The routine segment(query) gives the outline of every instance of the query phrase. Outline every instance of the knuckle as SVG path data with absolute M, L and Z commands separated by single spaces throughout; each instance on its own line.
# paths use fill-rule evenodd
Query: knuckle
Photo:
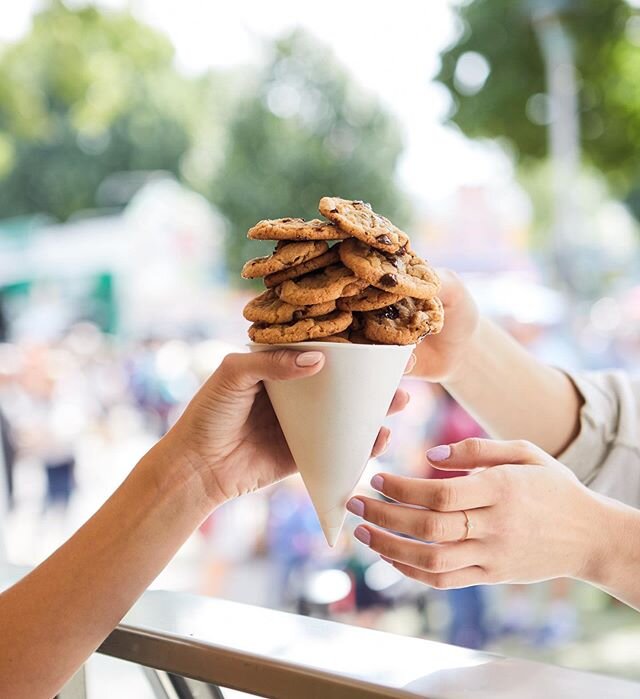
M 239 353 L 228 353 L 223 359 L 220 365 L 220 369 L 225 372 L 228 373 L 232 372 L 236 369 L 240 355 Z
M 426 541 L 442 541 L 445 535 L 444 528 L 441 518 L 425 513 L 421 519 L 419 535 Z
M 451 486 L 447 481 L 440 481 L 434 495 L 434 507 L 439 510 L 445 510 L 455 507 L 457 497 L 456 494 L 455 487 Z
M 523 439 L 519 439 L 521 440 L 516 440 L 514 445 L 518 451 L 528 454 L 533 454 L 536 452 L 536 448 L 534 444 L 530 441 Z
M 470 438 L 465 440 L 464 440 L 463 444 L 466 452 L 469 457 L 474 460 L 480 459 L 484 451 L 483 446 L 483 441 L 478 438 Z
M 420 562 L 419 567 L 432 572 L 437 572 L 443 569 L 445 562 L 444 558 L 440 552 L 432 549 L 428 548 L 420 554 L 419 558 Z
M 436 572 L 441 572 L 447 570 L 448 566 L 448 562 L 446 556 L 441 553 L 436 553 L 433 558 L 432 569 Z
M 290 352 L 284 349 L 280 349 L 270 352 L 269 353 L 269 360 L 273 365 L 278 366 L 282 365 L 289 357 Z
M 229 383 L 233 383 L 237 378 L 241 368 L 240 363 L 242 360 L 243 355 L 239 353 L 232 353 L 225 356 L 219 366 L 218 372 L 216 372 L 224 384 Z
M 386 529 L 391 528 L 391 518 L 386 507 L 375 504 L 369 503 L 365 510 L 368 520 L 374 522 L 378 525 Z

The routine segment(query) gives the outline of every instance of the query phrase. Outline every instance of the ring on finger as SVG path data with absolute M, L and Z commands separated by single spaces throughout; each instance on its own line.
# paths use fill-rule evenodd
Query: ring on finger
M 474 528 L 474 525 L 466 510 L 462 510 L 462 512 L 465 517 L 465 534 L 457 541 L 462 542 L 468 539 Z

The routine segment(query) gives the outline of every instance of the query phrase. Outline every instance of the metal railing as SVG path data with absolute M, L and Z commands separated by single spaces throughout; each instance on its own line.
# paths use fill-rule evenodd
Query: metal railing
M 160 699 L 224 699 L 224 688 L 232 688 L 255 696 L 276 699 L 373 699 L 384 697 L 403 699 L 452 699 L 470 695 L 477 699 L 530 699 L 542 697 L 546 699 L 637 699 L 640 695 L 639 683 L 454 647 L 430 641 L 360 628 L 328 621 L 184 593 L 148 591 L 142 597 L 96 652 L 144 666 L 155 695 Z M 60 694 L 58 699 L 86 699 L 84 675 L 81 670 Z M 0 590 L 18 577 L 0 575 Z

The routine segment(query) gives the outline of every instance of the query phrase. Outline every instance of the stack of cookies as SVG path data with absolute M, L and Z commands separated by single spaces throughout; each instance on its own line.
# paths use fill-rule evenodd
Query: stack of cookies
M 313 340 L 348 343 L 408 345 L 416 343 L 426 335 L 440 332 L 444 317 L 443 308 L 438 296 L 440 282 L 434 270 L 410 248 L 408 236 L 387 219 L 373 211 L 368 203 L 324 196 L 319 202 L 319 211 L 328 220 L 289 218 L 260 221 L 247 232 L 250 239 L 278 241 L 272 255 L 251 260 L 245 264 L 241 274 L 246 279 L 263 277 L 267 289 L 244 307 L 244 317 L 253 323 L 249 329 L 249 337 L 256 343 L 280 344 Z

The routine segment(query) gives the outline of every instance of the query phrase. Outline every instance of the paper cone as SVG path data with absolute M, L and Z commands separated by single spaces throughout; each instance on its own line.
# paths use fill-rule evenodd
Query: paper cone
M 320 350 L 325 354 L 325 364 L 322 370 L 312 377 L 289 381 L 265 381 L 265 386 L 287 442 L 311 498 L 329 546 L 334 545 L 342 528 L 346 515 L 345 506 L 360 478 L 367 463 L 378 432 L 400 381 L 414 346 L 370 345 L 318 342 L 307 342 L 284 345 L 250 344 L 251 351 L 265 351 L 285 348 L 299 351 Z

